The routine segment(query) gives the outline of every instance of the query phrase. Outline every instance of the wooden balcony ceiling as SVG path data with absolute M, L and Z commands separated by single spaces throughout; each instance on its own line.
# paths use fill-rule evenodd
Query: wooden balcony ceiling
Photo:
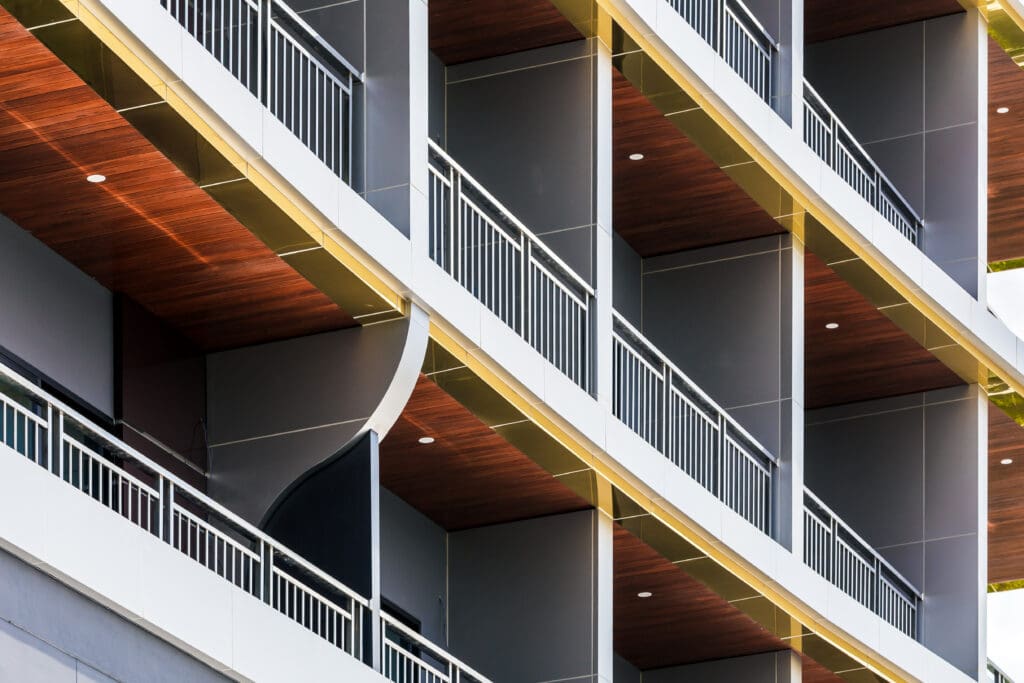
M 129 296 L 206 350 L 233 347 L 355 325 L 354 320 L 281 259 L 188 178 L 127 121 L 4 10 L 0 9 L 0 146 L 0 211 L 109 289 Z M 93 184 L 85 181 L 89 174 L 106 175 L 105 183 Z
M 613 70 L 613 186 L 614 190 L 613 223 L 616 231 L 643 258 L 651 256 L 784 232 L 783 228 L 774 220 L 705 153 L 690 140 L 617 70 Z M 635 153 L 644 154 L 643 160 L 633 161 L 628 157 Z
M 995 41 L 989 38 L 988 90 L 988 261 L 995 262 L 1024 258 L 1024 156 L 1020 152 L 1020 143 L 1024 136 L 1024 73 Z M 996 110 L 1001 107 L 1009 107 L 1008 113 L 999 114 Z
M 421 376 L 400 418 L 380 444 L 381 484 L 445 529 L 451 531 L 587 509 L 591 505 L 480 420 L 463 405 L 425 375 Z M 418 440 L 426 435 L 436 440 L 430 444 L 421 444 Z
M 1024 429 L 994 405 L 989 405 L 988 444 L 988 583 L 996 583 L 1024 580 Z M 1000 464 L 1005 458 L 1014 461 L 1007 465 Z
M 962 384 L 962 380 L 933 355 L 901 329 L 816 256 L 808 252 L 805 261 L 805 404 L 808 409 L 930 390 Z M 840 324 L 836 330 L 826 329 L 825 325 L 834 322 Z
M 805 0 L 805 42 L 812 43 L 952 14 L 964 11 L 957 0 L 854 0 Z
M 429 4 L 429 48 L 447 65 L 463 63 L 581 39 L 582 35 L 549 0 L 501 0 L 485 3 L 462 0 L 431 0 Z
M 614 650 L 641 670 L 675 666 L 710 660 L 787 650 L 786 643 L 760 625 L 738 607 L 690 575 L 679 565 L 670 561 L 626 529 L 616 524 L 614 535 Z M 826 683 L 843 680 L 812 659 L 803 655 L 804 682 L 809 683 Z M 653 593 L 650 598 L 639 598 L 640 591 Z

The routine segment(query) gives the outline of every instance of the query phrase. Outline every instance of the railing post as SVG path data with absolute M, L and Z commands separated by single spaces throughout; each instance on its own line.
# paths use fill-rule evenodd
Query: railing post
M 47 402 L 48 422 L 48 442 L 46 446 L 47 453 L 46 454 L 47 459 L 46 466 L 51 473 L 55 473 L 54 464 L 54 453 L 59 458 L 60 437 L 58 432 L 57 419 L 59 411 Z
M 727 420 L 724 412 L 719 412 L 718 417 L 718 437 L 716 447 L 717 452 L 716 457 L 717 468 L 716 487 L 715 493 L 719 499 L 728 505 L 725 498 L 726 488 L 725 478 L 726 460 L 726 440 Z
M 460 186 L 458 174 L 450 164 L 447 169 L 450 189 L 449 198 L 448 242 L 448 257 L 447 272 L 458 281 L 456 273 L 456 266 L 458 251 L 456 242 L 457 224 L 459 217 L 458 207 L 459 203 L 458 197 Z
M 269 542 L 262 540 L 260 544 L 260 555 L 261 559 L 260 564 L 261 571 L 260 592 L 260 598 L 267 604 L 273 606 L 273 549 Z
M 269 93 L 269 85 L 270 79 L 269 60 L 271 45 L 271 33 L 270 20 L 272 8 L 270 0 L 258 0 L 258 21 L 256 58 L 257 62 L 257 97 L 264 107 L 270 108 Z
M 161 491 L 161 522 L 165 525 L 163 528 L 165 535 L 161 537 L 174 548 L 177 542 L 174 521 L 175 489 L 174 484 L 161 477 L 161 483 L 164 487 Z
M 667 364 L 663 362 L 662 367 L 663 388 L 661 397 L 662 405 L 657 413 L 660 418 L 660 446 L 658 449 L 672 461 L 674 456 L 669 446 L 669 437 L 670 431 L 669 426 L 671 418 L 670 400 L 671 392 L 671 381 L 672 379 L 671 370 Z M 678 467 L 680 462 L 674 462 Z

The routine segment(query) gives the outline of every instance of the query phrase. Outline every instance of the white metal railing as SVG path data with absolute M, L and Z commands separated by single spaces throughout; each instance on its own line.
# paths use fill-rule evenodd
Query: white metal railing
M 591 320 L 594 290 L 439 147 L 429 141 L 430 257 L 505 323 L 519 334 L 557 368 L 582 388 L 589 391 L 591 386 Z
M 368 601 L 126 444 L 46 392 L 0 364 L 0 439 L 6 446 L 230 582 L 282 612 L 286 616 L 355 657 L 363 659 L 363 621 L 369 607 Z
M 671 7 L 701 36 L 758 95 L 761 99 L 770 104 L 773 93 L 773 73 L 775 60 L 778 53 L 778 45 L 741 0 L 668 0 Z
M 804 85 L 804 142 L 848 184 L 865 199 L 891 224 L 913 243 L 918 244 L 923 221 L 889 180 L 819 94 L 805 80 Z
M 619 314 L 615 311 L 613 330 L 613 414 L 620 420 L 738 514 L 765 533 L 772 534 L 774 487 L 777 460 Z
M 986 669 L 986 680 L 989 683 L 1013 683 L 1012 679 L 994 663 L 988 659 Z
M 846 524 L 812 492 L 805 489 L 804 536 L 804 560 L 805 564 L 904 633 L 918 639 L 918 607 L 922 597 L 919 591 Z
M 353 87 L 362 77 L 345 59 L 281 0 L 159 0 L 161 4 L 181 26 L 209 52 L 312 152 L 338 176 L 348 183 L 352 165 Z
M 394 683 L 489 683 L 489 680 L 460 661 L 435 646 L 431 642 L 387 614 L 381 613 L 381 662 L 383 675 Z

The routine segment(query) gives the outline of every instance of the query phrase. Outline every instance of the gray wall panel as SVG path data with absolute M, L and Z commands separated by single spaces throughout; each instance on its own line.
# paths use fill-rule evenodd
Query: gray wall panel
M 982 417 L 985 402 L 977 386 L 961 386 L 943 390 L 866 402 L 808 412 L 806 432 L 806 477 L 808 487 L 925 595 L 921 613 L 921 630 L 924 643 L 963 671 L 976 676 L 979 660 L 979 615 L 982 609 L 984 578 L 978 574 L 985 563 L 983 502 L 980 497 L 985 488 L 978 467 L 986 459 L 987 423 Z
M 450 535 L 450 647 L 453 653 L 499 683 L 530 683 L 593 676 L 595 672 L 593 605 L 595 566 L 595 511 L 585 511 L 457 532 Z
M 9 554 L 0 550 L 0 681 L 24 682 L 107 681 L 106 676 L 120 681 L 154 683 L 214 683 L 228 680 L 202 663 Z
M 578 41 L 455 66 L 447 68 L 446 127 L 447 148 L 452 157 L 583 278 L 591 282 L 593 276 L 594 174 L 594 50 L 588 41 Z
M 641 671 L 634 666 L 627 660 L 616 654 L 614 657 L 614 683 L 642 683 L 643 679 L 643 675 Z
M 422 634 L 432 641 L 443 645 L 447 642 L 446 623 L 447 597 L 447 536 L 445 531 L 388 490 L 381 488 L 381 577 L 382 595 L 420 621 Z
M 642 329 L 642 279 L 643 261 L 622 237 L 615 233 L 613 239 L 613 308 L 638 329 Z
M 4 216 L 0 215 L 0 310 L 4 322 L 0 327 L 0 345 L 108 416 L 113 416 L 114 385 L 113 380 L 113 297 L 109 291 Z
M 979 240 L 979 206 L 978 189 L 983 171 L 978 165 L 985 152 L 980 141 L 978 111 L 985 84 L 979 82 L 980 41 L 985 39 L 976 12 L 967 12 L 809 45 L 806 54 L 806 71 L 811 82 L 897 188 L 924 218 L 925 228 L 920 243 L 924 252 L 976 298 L 981 290 L 986 254 L 983 240 Z

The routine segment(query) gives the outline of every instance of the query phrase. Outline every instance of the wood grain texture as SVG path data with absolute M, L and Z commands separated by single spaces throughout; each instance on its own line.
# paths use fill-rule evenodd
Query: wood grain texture
M 924 391 L 963 384 L 960 378 L 877 309 L 815 255 L 808 253 L 805 260 L 805 406 L 810 409 L 851 402 Z M 829 331 L 824 325 L 837 321 L 839 329 Z
M 882 0 L 805 0 L 805 42 L 811 43 L 938 17 L 961 12 L 964 8 L 955 0 Z
M 381 443 L 381 484 L 441 526 L 450 531 L 586 509 L 592 506 L 483 423 L 466 408 L 426 376 L 421 375 L 415 389 L 400 418 Z M 422 436 L 432 436 L 437 440 L 428 446 L 417 442 Z
M 1020 142 L 1024 137 L 1024 73 L 997 43 L 989 38 L 988 85 L 989 91 L 988 122 L 988 261 L 992 262 L 1024 258 L 1024 157 L 1019 153 Z M 1007 114 L 996 114 L 996 109 L 1003 106 L 1010 107 Z
M 1024 579 L 1024 429 L 994 405 L 990 405 L 988 425 L 988 583 L 999 583 Z M 1000 461 L 1007 458 L 1012 459 L 1014 463 L 1003 466 Z
M 616 525 L 614 536 L 614 650 L 640 669 L 658 668 L 716 659 L 783 650 L 788 649 L 783 641 L 764 629 L 751 618 L 625 529 Z M 637 594 L 648 590 L 654 596 L 643 600 Z
M 356 323 L 315 287 L 297 273 L 189 179 L 62 62 L 6 12 L 0 9 L 0 146 L 0 211 L 110 290 L 129 296 L 206 350 L 221 349 L 350 326 Z M 90 184 L 84 179 L 93 172 L 108 176 L 104 184 Z
M 683 134 L 638 90 L 617 70 L 613 70 L 613 222 L 615 229 L 642 258 L 651 256 L 783 232 L 783 228 L 766 213 L 709 157 Z M 633 153 L 644 153 L 644 160 L 633 161 L 628 158 Z
M 581 39 L 582 35 L 549 0 L 496 0 L 486 3 L 463 0 L 429 0 L 429 47 L 447 66 Z

